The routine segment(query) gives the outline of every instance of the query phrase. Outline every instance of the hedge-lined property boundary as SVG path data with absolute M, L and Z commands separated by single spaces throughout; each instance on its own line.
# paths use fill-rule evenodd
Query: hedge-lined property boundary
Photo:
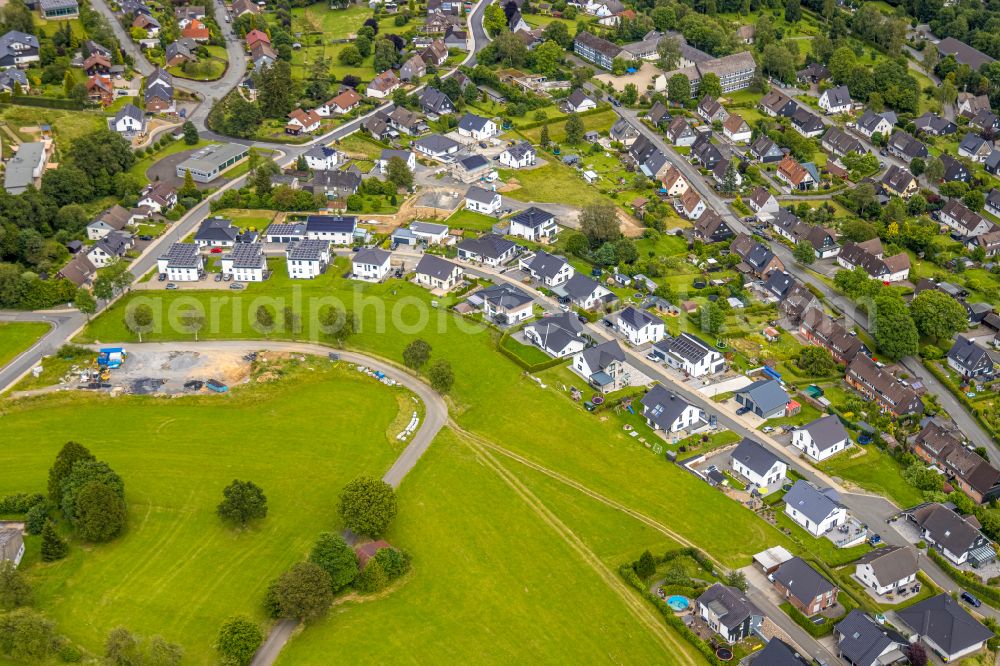
M 927 552 L 928 556 L 945 571 L 948 576 L 967 590 L 973 593 L 983 601 L 987 602 L 992 606 L 1000 608 L 1000 591 L 981 582 L 972 574 L 958 570 L 949 562 L 932 548 L 928 547 Z

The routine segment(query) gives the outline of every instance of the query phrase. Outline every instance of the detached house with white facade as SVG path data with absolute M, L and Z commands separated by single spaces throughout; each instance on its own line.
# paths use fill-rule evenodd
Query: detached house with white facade
M 468 112 L 458 121 L 458 135 L 470 137 L 478 141 L 486 140 L 498 134 L 498 127 L 492 119 L 488 119 Z
M 635 346 L 639 346 L 649 343 L 655 343 L 663 339 L 665 332 L 665 324 L 661 319 L 643 310 L 638 309 L 633 306 L 628 306 L 618 314 L 617 319 L 618 330 Z
M 264 246 L 260 243 L 237 243 L 232 248 L 230 252 L 221 258 L 220 263 L 223 275 L 228 275 L 237 281 L 244 282 L 261 282 L 269 277 L 264 251 Z
M 668 336 L 654 344 L 651 353 L 670 367 L 681 370 L 687 375 L 693 377 L 700 377 L 722 371 L 725 367 L 725 360 L 722 354 L 703 340 L 689 333 L 682 333 L 676 337 Z
M 486 215 L 495 215 L 501 208 L 502 202 L 502 198 L 500 194 L 494 191 L 487 190 L 478 186 L 471 186 L 465 196 L 466 209 Z
M 867 587 L 872 589 L 877 595 L 884 595 L 895 592 L 902 592 L 909 586 L 916 582 L 918 567 L 915 551 L 909 547 L 890 546 L 870 551 L 855 562 L 855 577 Z
M 830 414 L 815 420 L 795 430 L 792 436 L 792 444 L 815 461 L 819 462 L 845 449 L 851 443 L 848 434 L 840 420 L 836 415 Z
M 435 255 L 424 254 L 416 266 L 415 277 L 416 283 L 431 289 L 446 292 L 456 287 L 461 281 L 464 270 L 459 266 Z
M 289 277 L 295 279 L 314 279 L 325 272 L 331 260 L 330 243 L 324 240 L 296 240 L 289 243 L 286 249 L 286 265 Z
M 554 215 L 537 207 L 532 206 L 514 215 L 510 220 L 509 235 L 537 242 L 551 237 L 557 233 L 558 226 Z
M 352 260 L 352 278 L 372 282 L 380 282 L 388 276 L 390 268 L 391 253 L 377 248 L 363 248 L 355 254 Z
M 847 510 L 839 501 L 839 495 L 831 488 L 820 490 L 805 480 L 799 479 L 784 496 L 785 514 L 815 537 L 819 537 L 828 531 L 846 522 L 847 518 Z
M 514 169 L 524 168 L 536 164 L 537 154 L 535 148 L 527 141 L 520 141 L 514 145 L 506 148 L 499 156 L 499 160 L 500 164 L 506 167 Z
M 162 275 L 166 275 L 166 279 L 172 282 L 191 282 L 198 281 L 204 272 L 204 260 L 196 245 L 189 243 L 173 243 L 165 254 L 160 256 L 157 261 L 158 273 Z
M 655 384 L 640 401 L 643 408 L 642 414 L 648 425 L 656 431 L 665 435 L 694 429 L 705 423 L 705 413 L 699 408 L 689 403 L 672 391 L 666 389 L 660 384 Z
M 780 488 L 786 477 L 788 467 L 787 463 L 758 442 L 749 438 L 744 438 L 731 454 L 731 466 L 734 472 L 759 489 L 762 494 L 767 494 Z
M 534 279 L 543 283 L 549 287 L 556 287 L 566 282 L 575 273 L 575 269 L 562 257 L 549 254 L 543 251 L 539 251 L 536 253 L 519 259 L 519 268 L 527 273 Z

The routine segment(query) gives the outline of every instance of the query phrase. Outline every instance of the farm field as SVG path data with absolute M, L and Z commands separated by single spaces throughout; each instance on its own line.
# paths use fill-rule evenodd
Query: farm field
M 34 344 L 49 330 L 50 326 L 42 322 L 0 322 L 0 367 L 4 366 Z
M 682 663 L 678 655 L 694 651 L 661 623 L 658 627 L 663 643 L 629 611 L 625 601 L 600 576 L 595 568 L 612 569 L 586 558 L 557 533 L 546 515 L 525 499 L 522 488 L 512 488 L 449 429 L 442 432 L 417 467 L 405 480 L 400 493 L 400 513 L 385 539 L 410 551 L 414 558 L 413 571 L 392 592 L 375 602 L 348 602 L 292 640 L 279 658 L 278 665 L 329 663 L 329 654 L 362 652 L 381 663 L 397 661 L 402 652 L 414 661 L 473 661 L 485 663 L 589 661 L 598 653 L 615 662 L 637 660 L 647 663 Z M 585 525 L 592 516 L 598 528 L 618 524 L 592 501 L 576 516 Z M 666 543 L 645 532 L 637 544 L 664 547 Z M 565 505 L 554 507 L 539 494 L 540 503 L 562 515 Z M 371 627 L 394 626 L 392 632 L 374 632 Z M 618 528 L 615 536 L 631 531 Z
M 38 539 L 31 539 L 25 563 L 36 589 L 39 607 L 60 624 L 58 630 L 98 654 L 109 629 L 121 624 L 143 635 L 160 634 L 185 648 L 185 663 L 216 663 L 212 645 L 219 623 L 235 613 L 246 613 L 264 622 L 261 603 L 268 581 L 307 553 L 317 532 L 337 528 L 336 499 L 344 484 L 362 474 L 382 475 L 403 447 L 395 438 L 400 401 L 410 401 L 403 389 L 389 389 L 349 369 L 333 367 L 324 359 L 311 359 L 288 370 L 285 381 L 235 388 L 230 395 L 165 399 L 142 397 L 104 398 L 70 393 L 11 404 L 0 427 L 7 455 L 0 471 L 0 493 L 45 491 L 48 468 L 62 444 L 71 439 L 87 445 L 98 458 L 106 460 L 124 478 L 130 515 L 128 533 L 111 544 L 86 549 L 74 544 L 66 561 L 45 565 L 38 563 Z M 223 489 L 234 478 L 254 480 L 268 493 L 269 516 L 258 525 L 243 532 L 224 526 L 214 513 Z M 296 424 L 296 428 L 274 427 L 278 422 Z M 317 412 L 336 416 L 316 419 Z

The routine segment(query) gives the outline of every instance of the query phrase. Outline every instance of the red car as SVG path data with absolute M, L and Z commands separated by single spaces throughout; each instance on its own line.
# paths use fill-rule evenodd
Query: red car
M 218 254 L 223 252 L 223 249 L 220 247 L 214 247 L 209 251 L 213 254 Z

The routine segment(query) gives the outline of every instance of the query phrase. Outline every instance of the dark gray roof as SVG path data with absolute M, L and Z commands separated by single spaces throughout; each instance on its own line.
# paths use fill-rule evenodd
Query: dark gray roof
M 303 223 L 271 223 L 265 230 L 265 236 L 303 236 L 306 231 L 306 225 Z
M 917 558 L 912 548 L 906 547 L 890 546 L 882 548 L 878 548 L 867 553 L 856 561 L 854 565 L 866 564 L 870 565 L 877 581 L 883 586 L 895 583 L 915 574 L 918 569 Z
M 512 146 L 508 147 L 506 150 L 511 156 L 515 160 L 519 161 L 525 157 L 536 152 L 534 148 L 530 142 L 523 140 Z
M 176 268 L 196 268 L 199 264 L 198 258 L 199 251 L 196 245 L 189 243 L 173 243 L 165 254 L 161 255 L 159 259 L 164 259 L 168 260 L 168 266 Z
M 803 657 L 786 643 L 777 637 L 773 637 L 768 642 L 766 646 L 759 652 L 755 656 L 751 656 L 749 663 L 753 666 L 808 666 L 810 662 L 806 661 Z
M 311 215 L 306 217 L 306 230 L 309 232 L 346 232 L 353 233 L 356 227 L 357 219 L 355 216 L 343 216 Z
M 754 616 L 763 616 L 762 612 L 748 600 L 744 593 L 736 588 L 724 585 L 720 583 L 715 583 L 698 598 L 698 603 L 707 606 L 718 616 L 721 623 L 728 629 L 732 629 L 738 626 L 748 618 Z
M 422 108 L 426 111 L 431 111 L 439 113 L 449 111 L 455 109 L 449 97 L 439 90 L 433 87 L 429 86 L 425 88 L 420 97 L 420 103 Z
M 655 347 L 663 352 L 672 354 L 692 363 L 697 363 L 712 351 L 710 345 L 696 336 L 688 333 L 682 333 L 676 337 L 669 337 L 654 344 Z
M 543 251 L 538 251 L 530 262 L 529 267 L 532 272 L 536 273 L 544 278 L 550 278 L 555 276 L 568 262 L 562 257 L 549 254 Z
M 974 48 L 963 42 L 952 37 L 948 37 L 941 40 L 937 45 L 938 50 L 942 55 L 951 55 L 955 57 L 956 62 L 967 65 L 974 71 L 978 71 L 983 64 L 993 62 L 993 58 Z
M 232 225 L 232 221 L 222 218 L 216 217 L 203 220 L 195 236 L 195 240 L 212 241 L 223 241 L 234 242 L 239 234 L 239 229 Z
M 832 489 L 819 490 L 807 481 L 799 479 L 792 487 L 783 498 L 786 504 L 805 516 L 813 522 L 818 524 L 830 515 L 834 510 L 840 506 L 838 494 Z
M 787 393 L 778 380 L 770 379 L 761 379 L 737 391 L 736 394 L 746 394 L 765 414 L 787 404 L 789 400 Z
M 948 358 L 969 371 L 977 369 L 985 363 L 987 368 L 992 366 L 992 362 L 988 350 L 978 345 L 973 341 L 959 334 L 947 355 Z
M 581 273 L 577 272 L 562 285 L 562 289 L 571 300 L 576 301 L 585 301 L 600 285 L 588 276 Z
M 933 504 L 913 511 L 914 521 L 927 532 L 931 540 L 957 555 L 961 555 L 970 551 L 981 537 L 981 532 L 964 518 L 954 511 L 940 504 Z
M 463 240 L 458 246 L 459 249 L 465 250 L 476 254 L 482 257 L 492 259 L 498 259 L 517 245 L 514 242 L 494 233 L 489 233 L 477 238 L 471 238 Z
M 481 155 L 475 154 L 466 157 L 460 160 L 459 164 L 468 171 L 482 168 L 485 166 L 489 166 L 489 161 Z
M 973 617 L 945 592 L 913 605 L 908 608 L 897 611 L 897 617 L 922 637 L 928 638 L 950 655 L 972 647 L 992 637 L 993 633 Z
M 583 329 L 576 316 L 571 313 L 561 313 L 553 316 L 548 316 L 530 324 L 526 327 L 534 330 L 537 334 L 543 348 L 557 354 L 561 354 L 573 340 L 579 340 L 579 335 Z
M 781 270 L 773 270 L 768 276 L 764 285 L 770 292 L 779 298 L 783 298 L 791 287 L 796 284 L 796 280 L 792 276 L 786 272 Z
M 469 131 L 482 131 L 489 119 L 468 112 L 458 121 L 458 128 Z
M 531 207 L 519 212 L 511 218 L 511 222 L 517 222 L 518 224 L 532 228 L 537 228 L 554 219 L 555 215 L 532 205 Z
M 416 266 L 416 272 L 419 274 L 424 274 L 440 280 L 446 280 L 450 277 L 457 266 L 451 262 L 431 254 L 424 254 Z
M 597 371 L 604 370 L 613 362 L 624 362 L 625 358 L 625 354 L 616 340 L 610 340 L 599 345 L 585 349 L 582 353 L 584 358 L 591 369 Z
M 672 391 L 668 390 L 659 384 L 655 384 L 640 401 L 643 406 L 643 416 L 653 422 L 657 429 L 669 431 L 672 425 L 691 404 Z
M 838 643 L 838 648 L 842 655 L 849 663 L 869 665 L 876 663 L 876 659 L 894 644 L 901 646 L 908 644 L 908 640 L 894 632 L 890 635 L 889 631 L 880 626 L 866 614 L 858 609 L 854 609 L 834 627 L 839 636 Z
M 837 416 L 831 414 L 819 418 L 801 427 L 809 433 L 819 451 L 822 452 L 832 447 L 836 444 L 848 438 L 848 434 L 840 420 Z
M 807 563 L 799 557 L 795 557 L 780 565 L 778 569 L 773 575 L 775 582 L 780 582 L 791 594 L 808 607 L 816 597 L 834 590 L 836 586 L 821 575 Z
M 593 101 L 584 92 L 581 88 L 575 88 L 568 98 L 568 102 L 572 108 L 576 108 L 586 101 Z
M 831 106 L 837 106 L 848 105 L 852 103 L 852 101 L 848 87 L 845 84 L 840 86 L 828 89 L 825 93 Z
M 489 191 L 475 185 L 470 187 L 466 194 L 466 198 L 479 203 L 487 204 L 491 204 L 496 196 L 496 192 Z
M 780 458 L 757 441 L 749 438 L 744 438 L 731 454 L 732 459 L 739 462 L 758 475 L 763 475 L 772 469 L 775 463 L 782 462 Z
M 352 261 L 353 263 L 368 264 L 379 266 L 383 265 L 385 262 L 391 258 L 391 253 L 381 249 L 375 248 L 363 248 L 356 253 Z
M 983 145 L 988 145 L 988 142 L 981 137 L 974 133 L 968 132 L 962 139 L 959 145 L 959 149 L 974 154 L 978 152 Z
M 481 290 L 476 294 L 485 301 L 506 309 L 516 308 L 532 302 L 533 298 L 522 290 L 512 285 L 505 284 L 494 285 Z
M 619 320 L 629 324 L 632 328 L 639 329 L 651 324 L 663 324 L 663 321 L 657 317 L 647 312 L 632 306 L 628 306 L 619 313 Z
M 438 134 L 432 134 L 418 139 L 415 143 L 416 146 L 432 153 L 443 153 L 461 146 L 458 142 L 448 137 Z
M 116 122 L 125 117 L 131 117 L 141 123 L 144 121 L 144 114 L 138 107 L 133 104 L 127 104 L 115 115 L 114 120 Z

